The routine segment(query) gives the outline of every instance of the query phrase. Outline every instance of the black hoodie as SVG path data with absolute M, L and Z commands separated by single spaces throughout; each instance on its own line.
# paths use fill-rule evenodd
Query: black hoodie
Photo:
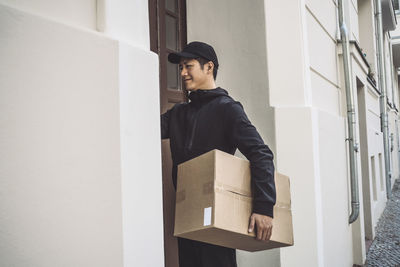
M 177 165 L 214 149 L 218 149 L 233 155 L 238 148 L 243 155 L 250 161 L 252 186 L 253 190 L 253 212 L 273 217 L 273 209 L 276 199 L 274 176 L 273 154 L 258 133 L 247 117 L 240 102 L 233 100 L 223 88 L 218 88 L 210 90 L 197 90 L 189 94 L 190 103 L 177 104 L 165 113 L 161 115 L 161 131 L 162 139 L 170 138 L 170 144 L 173 163 L 173 171 L 172 175 L 175 188 L 176 188 L 177 170 Z

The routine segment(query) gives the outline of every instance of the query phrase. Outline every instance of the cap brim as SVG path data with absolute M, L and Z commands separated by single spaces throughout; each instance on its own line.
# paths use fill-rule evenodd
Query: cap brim
M 183 58 L 197 58 L 200 56 L 191 53 L 183 52 L 178 52 L 174 53 L 170 53 L 168 56 L 168 61 L 174 64 L 179 64 L 182 57 Z

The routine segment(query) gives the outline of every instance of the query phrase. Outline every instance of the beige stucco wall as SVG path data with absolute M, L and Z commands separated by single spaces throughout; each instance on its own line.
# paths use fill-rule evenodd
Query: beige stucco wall
M 94 30 L 96 29 L 96 0 L 77 0 L 63 1 L 41 0 L 0 0 L 1 3 L 17 8 L 24 11 L 36 14 L 43 17 L 51 18 L 63 23 Z
M 306 18 L 308 51 L 309 51 L 311 88 L 312 92 L 312 106 L 325 111 L 339 116 L 341 107 L 340 98 L 341 91 L 339 85 L 338 67 L 336 48 L 336 7 L 332 1 L 328 1 L 326 5 L 322 5 L 319 1 L 309 1 L 306 5 L 306 10 L 305 14 Z
M 275 144 L 274 113 L 270 105 L 268 86 L 265 29 L 264 4 L 262 0 L 253 1 L 251 5 L 245 1 L 216 1 L 209 0 L 205 1 L 187 1 L 187 26 L 188 42 L 197 40 L 209 43 L 215 48 L 220 64 L 217 80 L 217 85 L 228 90 L 231 96 L 242 103 L 249 118 L 256 127 L 266 144 L 275 152 Z M 237 251 L 238 265 L 243 266 L 279 266 L 279 249 L 254 253 Z
M 118 40 L 122 40 L 129 44 L 148 51 L 150 49 L 150 45 L 149 22 L 148 1 L 144 0 L 137 1 L 123 0 L 118 1 L 110 0 L 96 0 L 96 12 L 97 29 L 110 37 Z
M 392 134 L 393 140 L 389 139 L 389 145 L 391 160 L 392 175 L 391 180 L 392 186 L 391 184 L 392 187 L 395 181 L 395 180 L 399 178 L 399 140 L 398 125 L 399 121 L 398 112 L 395 110 L 391 110 L 389 113 L 389 138 Z
M 40 1 L 31 4 L 15 1 L 10 6 L 0 5 L 0 118 L 2 130 L 0 134 L 0 220 L 0 266 L 164 266 L 161 163 L 159 117 L 158 56 L 144 48 L 148 45 L 145 40 L 138 38 L 135 45 L 116 34 L 109 35 L 92 31 L 92 26 L 82 25 L 81 20 L 70 17 L 70 9 L 66 8 L 61 15 L 52 10 L 50 15 L 42 10 L 47 4 Z M 137 15 L 148 23 L 148 16 L 139 14 L 148 1 L 138 2 Z M 86 3 L 58 2 L 61 7 L 76 4 L 75 9 Z M 83 15 L 90 22 L 96 9 Z M 121 13 L 117 20 L 124 19 Z M 37 8 L 27 9 L 27 5 Z
M 227 89 L 231 96 L 242 103 L 249 118 L 257 128 L 264 140 L 271 148 L 274 152 L 274 126 L 273 110 L 269 105 L 269 101 L 265 36 L 264 8 L 263 1 L 258 0 L 250 5 L 242 1 L 218 2 L 218 6 L 214 8 L 215 14 L 207 7 L 207 2 L 202 2 L 188 1 L 187 6 L 188 42 L 192 41 L 199 40 L 212 44 L 216 51 L 220 64 L 217 80 L 217 86 Z M 197 23 L 201 19 L 204 23 Z
M 350 266 L 354 263 L 361 264 L 365 261 L 364 224 L 363 204 L 361 204 L 360 218 L 351 225 L 347 224 L 350 211 L 350 187 L 346 137 L 346 106 L 340 46 L 336 41 L 338 37 L 337 20 L 337 1 L 311 1 L 299 1 L 296 6 L 266 0 L 267 51 L 271 104 L 275 108 L 277 163 L 278 169 L 290 175 L 292 184 L 292 203 L 295 238 L 296 243 L 294 247 L 281 250 L 281 266 Z M 355 106 L 357 110 L 357 80 L 364 84 L 365 103 L 366 129 L 379 129 L 379 97 L 370 98 L 367 79 L 368 69 L 354 45 L 352 49 L 351 77 L 355 92 Z M 358 1 L 345 1 L 345 14 L 347 26 L 352 40 L 367 42 L 369 37 L 360 31 L 368 18 L 373 19 L 372 11 L 367 9 L 362 19 L 359 19 Z M 373 154 L 377 159 L 383 152 L 382 135 L 371 132 L 373 136 L 365 132 L 360 133 L 360 126 L 357 122 L 357 139 L 364 138 L 366 146 L 361 153 L 367 153 L 364 161 L 367 170 L 371 169 L 369 159 Z M 371 204 L 372 214 L 371 225 L 375 226 L 385 204 L 385 191 L 379 191 L 377 200 Z M 372 181 L 368 173 L 362 177 L 360 152 L 357 158 L 357 163 L 360 200 L 363 203 L 362 179 L 367 179 L 369 185 Z M 281 62 L 290 62 L 292 74 L 289 79 Z M 295 130 L 296 140 L 302 140 L 304 145 L 290 141 Z M 373 43 L 368 43 L 371 54 L 375 54 Z M 333 256 L 332 251 L 344 256 L 338 258 Z M 375 160 L 375 170 L 379 169 L 379 161 Z M 380 182 L 381 178 L 377 172 L 376 183 Z M 290 93 L 286 89 L 288 84 L 292 85 Z M 340 242 L 336 239 L 338 234 L 343 238 Z M 302 157 L 299 165 L 296 154 Z M 299 131 L 299 125 L 303 126 L 303 131 Z M 372 2 L 369 2 L 368 8 L 372 8 Z M 372 59 L 371 66 L 376 63 Z M 390 59 L 385 62 L 390 65 Z M 281 33 L 292 33 L 287 35 Z
M 309 0 L 289 3 L 265 0 L 265 6 L 268 88 L 270 105 L 275 108 L 276 165 L 278 170 L 290 176 L 292 189 L 292 205 L 295 239 L 295 246 L 281 249 L 281 266 L 349 266 L 353 264 L 363 264 L 366 256 L 365 236 L 374 237 L 373 231 L 386 203 L 384 180 L 384 164 L 382 134 L 380 130 L 379 98 L 367 81 L 368 67 L 353 44 L 351 52 L 351 79 L 354 89 L 355 109 L 364 112 L 364 129 L 360 124 L 361 115 L 357 114 L 356 140 L 364 139 L 364 146 L 357 157 L 358 182 L 361 207 L 359 219 L 351 225 L 347 222 L 350 211 L 350 183 L 347 147 L 346 104 L 340 46 L 337 42 L 338 34 L 337 1 L 325 1 Z M 364 1 L 361 5 L 357 0 L 345 1 L 345 16 L 351 39 L 360 43 L 365 52 L 372 71 L 376 71 L 377 67 L 374 27 L 373 1 Z M 221 37 L 228 38 L 224 35 L 215 35 L 204 25 L 193 26 L 196 30 L 188 36 L 206 38 L 219 44 Z M 210 24 L 226 26 L 218 32 L 232 28 L 224 24 L 225 20 L 231 22 L 223 16 L 210 20 Z M 391 61 L 388 51 L 389 42 L 386 35 L 385 64 L 390 71 Z M 189 18 L 195 11 L 201 13 L 198 5 L 193 4 L 188 10 Z M 395 114 L 392 110 L 390 114 L 393 126 Z M 374 187 L 376 191 L 374 200 L 370 198 L 373 194 Z M 233 10 L 225 7 L 230 14 L 234 14 Z M 389 70 L 387 80 L 392 83 Z M 229 80 L 235 80 L 232 75 L 228 75 Z M 361 96 L 364 100 L 363 104 L 358 101 Z M 363 183 L 368 185 L 363 193 Z M 371 177 L 374 168 L 375 178 Z M 370 227 L 367 234 L 365 226 Z M 393 166 L 394 173 L 399 171 Z M 392 132 L 396 128 L 389 126 Z M 337 240 L 339 234 L 343 239 Z
M 118 76 L 118 47 L 116 42 L 54 23 L 18 10 L 0 6 L 1 64 L 1 114 L 2 118 L 1 147 L 1 223 L 2 233 L 0 249 L 0 266 L 39 266 L 72 265 L 122 266 L 122 225 L 120 156 Z
M 368 62 L 371 68 L 371 72 L 375 73 L 375 79 L 377 79 L 377 59 L 375 51 L 376 51 L 376 29 L 374 21 L 375 20 L 374 9 L 374 5 L 373 1 L 357 1 L 357 11 L 358 18 L 357 22 L 359 31 L 359 39 L 358 39 L 360 46 L 365 54 Z

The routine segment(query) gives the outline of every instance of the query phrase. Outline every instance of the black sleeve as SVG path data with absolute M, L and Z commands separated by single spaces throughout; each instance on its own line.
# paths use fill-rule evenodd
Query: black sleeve
M 250 162 L 253 200 L 253 212 L 273 217 L 273 207 L 276 201 L 276 196 L 274 174 L 273 153 L 264 142 L 254 126 L 251 123 L 245 113 L 242 106 L 239 102 L 230 103 L 228 114 L 232 136 L 233 141 L 240 151 Z
M 160 119 L 161 123 L 161 138 L 164 139 L 168 139 L 170 137 L 169 134 L 169 128 L 171 112 L 172 109 L 169 110 L 163 114 L 162 114 Z

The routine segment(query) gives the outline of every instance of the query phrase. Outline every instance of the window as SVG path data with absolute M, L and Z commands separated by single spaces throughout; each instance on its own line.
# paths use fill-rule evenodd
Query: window
M 399 14 L 400 14 L 400 7 L 399 0 L 394 0 L 392 1 L 393 5 L 396 15 Z

